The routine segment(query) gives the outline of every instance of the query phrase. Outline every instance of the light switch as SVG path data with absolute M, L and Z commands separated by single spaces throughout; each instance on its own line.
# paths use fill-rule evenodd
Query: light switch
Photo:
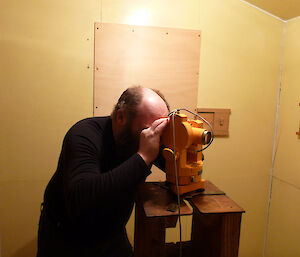
M 222 126 L 224 125 L 224 118 L 220 118 L 219 121 L 219 125 Z
M 197 108 L 197 113 L 202 117 L 206 119 L 212 126 L 214 131 L 214 135 L 217 136 L 229 136 L 229 116 L 231 112 L 231 109 L 227 109 L 207 108 Z M 209 126 L 208 125 L 204 123 L 204 128 L 209 130 Z

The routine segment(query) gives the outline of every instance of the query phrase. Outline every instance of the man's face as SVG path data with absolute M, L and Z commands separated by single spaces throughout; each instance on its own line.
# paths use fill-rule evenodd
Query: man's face
M 139 150 L 139 141 L 142 130 L 149 128 L 155 120 L 161 118 L 160 116 L 154 115 L 145 114 L 145 113 L 141 111 L 137 113 L 136 117 L 132 118 L 134 119 L 126 122 L 126 123 L 120 130 L 116 137 L 116 143 L 118 154 L 123 158 L 128 158 Z
M 132 130 L 132 122 L 127 121 L 125 125 L 121 128 L 116 136 L 116 141 L 117 151 L 118 153 L 121 157 L 126 159 L 138 151 L 139 143 L 140 132 Z
M 154 121 L 160 118 L 168 116 L 168 111 L 167 107 L 164 102 L 157 94 L 150 90 L 147 90 L 148 94 L 144 97 L 141 103 L 137 108 L 136 112 L 136 116 L 132 119 L 126 119 L 126 124 L 118 127 L 118 131 L 115 136 L 116 145 L 118 154 L 123 158 L 128 158 L 139 150 L 139 142 L 141 131 L 150 127 Z

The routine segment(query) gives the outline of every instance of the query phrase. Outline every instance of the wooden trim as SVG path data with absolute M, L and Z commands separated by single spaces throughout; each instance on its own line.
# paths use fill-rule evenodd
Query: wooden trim
M 300 123 L 299 124 L 299 131 L 295 133 L 297 134 L 296 135 L 300 136 Z M 299 105 L 300 107 L 300 102 Z

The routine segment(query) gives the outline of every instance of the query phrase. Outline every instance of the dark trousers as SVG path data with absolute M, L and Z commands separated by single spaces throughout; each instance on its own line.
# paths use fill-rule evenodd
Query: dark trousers
M 129 242 L 125 229 L 120 233 L 110 238 L 101 241 L 97 243 L 89 244 L 86 240 L 74 239 L 74 235 L 65 231 L 66 229 L 63 223 L 55 220 L 43 209 L 41 213 L 39 224 L 38 237 L 38 248 L 37 257 L 130 257 L 133 255 L 132 248 Z M 82 235 L 84 239 L 84 235 Z

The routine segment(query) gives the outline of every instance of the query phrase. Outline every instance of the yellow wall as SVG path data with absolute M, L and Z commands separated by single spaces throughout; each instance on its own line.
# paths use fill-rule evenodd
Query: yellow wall
M 45 186 L 56 167 L 60 147 L 66 130 L 76 121 L 84 117 L 92 115 L 93 83 L 93 70 L 86 67 L 93 64 L 93 24 L 100 16 L 100 1 L 62 1 L 58 0 L 46 1 L 31 0 L 27 1 L 6 0 L 1 1 L 0 16 L 0 105 L 1 115 L 0 138 L 0 228 L 2 252 L 2 257 L 35 256 L 37 228 L 39 213 L 39 207 Z
M 300 137 L 295 134 L 299 130 L 300 114 L 300 77 L 299 73 L 300 61 L 300 17 L 286 22 L 285 45 L 284 51 L 283 74 L 280 107 L 276 158 L 275 160 L 273 185 L 268 236 L 267 253 L 267 257 L 280 257 L 284 256 L 295 257 L 300 256 L 299 240 L 300 236 L 300 223 L 299 219 L 300 205 Z
M 36 245 L 36 235 L 39 212 L 39 206 L 45 186 L 55 169 L 62 139 L 69 126 L 79 119 L 92 115 L 93 76 L 91 67 L 93 63 L 93 22 L 97 21 L 117 23 L 129 23 L 136 11 L 142 11 L 145 20 L 140 24 L 147 25 L 202 30 L 199 91 L 198 107 L 223 107 L 232 109 L 230 120 L 230 138 L 216 138 L 213 145 L 206 153 L 204 177 L 211 180 L 221 188 L 247 211 L 242 220 L 242 229 L 240 251 L 240 257 L 254 257 L 262 255 L 267 204 L 269 175 L 270 171 L 281 52 L 282 22 L 255 9 L 238 0 L 228 0 L 148 1 L 144 0 L 60 1 L 5 1 L 0 10 L 0 25 L 1 37 L 0 46 L 1 118 L 0 135 L 1 139 L 0 172 L 0 232 L 2 236 L 2 257 L 34 256 Z M 128 227 L 130 237 L 134 236 L 132 220 Z M 178 234 L 173 231 L 168 238 L 176 238 Z M 189 228 L 185 224 L 184 228 L 187 235 Z
M 243 207 L 246 211 L 242 218 L 242 225 L 240 247 L 240 257 L 254 257 L 262 256 L 264 240 L 267 206 L 267 199 L 269 188 L 269 177 L 273 144 L 276 105 L 278 88 L 280 76 L 281 47 L 283 26 L 282 22 L 242 3 L 237 1 L 216 1 L 203 1 L 200 16 L 200 27 L 202 31 L 203 39 L 201 49 L 199 95 L 198 104 L 202 107 L 231 108 L 229 138 L 218 138 L 207 152 L 205 166 L 204 175 L 220 187 L 234 200 Z

